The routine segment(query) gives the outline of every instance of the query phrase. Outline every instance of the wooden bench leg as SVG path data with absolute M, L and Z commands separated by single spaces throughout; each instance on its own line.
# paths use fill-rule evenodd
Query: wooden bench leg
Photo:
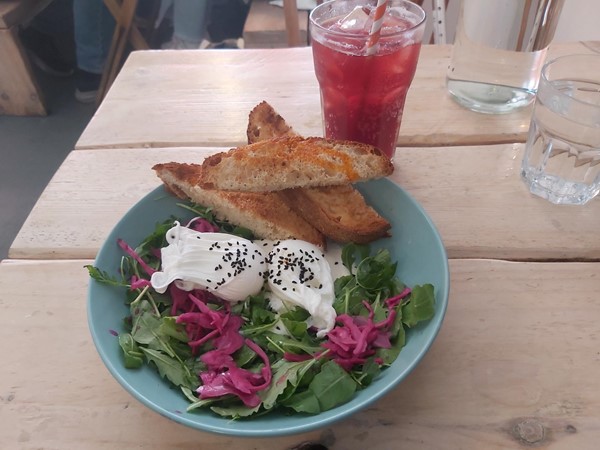
M 43 96 L 38 84 L 34 78 L 30 62 L 25 50 L 22 46 L 18 37 L 17 26 L 9 29 L 0 29 L 0 114 L 25 116 L 34 115 L 48 115 L 44 102 Z

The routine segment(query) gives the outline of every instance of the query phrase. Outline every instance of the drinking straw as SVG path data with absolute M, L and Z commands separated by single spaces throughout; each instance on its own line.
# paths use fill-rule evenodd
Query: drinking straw
M 367 43 L 367 48 L 366 52 L 368 56 L 376 54 L 378 50 L 382 24 L 383 24 L 384 16 L 387 9 L 388 4 L 388 0 L 378 0 L 374 15 L 373 23 L 370 31 L 369 36 Z

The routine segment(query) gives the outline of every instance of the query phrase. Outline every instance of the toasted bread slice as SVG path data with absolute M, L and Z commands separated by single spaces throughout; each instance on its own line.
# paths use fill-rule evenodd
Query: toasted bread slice
M 313 188 L 299 188 L 281 191 L 287 200 L 289 205 L 303 216 L 307 221 L 332 240 L 339 242 L 367 243 L 387 235 L 391 225 L 366 203 L 362 195 L 348 184 L 346 185 L 317 187 Z M 285 135 L 292 135 L 296 134 L 281 115 L 277 113 L 269 103 L 263 101 L 253 109 L 249 115 L 249 119 L 247 136 L 249 144 Z
M 248 144 L 252 144 L 258 142 L 284 136 L 293 136 L 297 134 L 287 122 L 274 109 L 268 102 L 264 101 L 260 103 L 250 112 L 247 130 L 247 134 Z
M 364 244 L 388 235 L 390 227 L 389 222 L 380 216 L 374 209 L 367 205 L 362 195 L 350 185 L 341 185 L 313 188 L 299 188 L 282 191 L 291 205 L 312 225 L 332 240 L 343 243 L 350 242 Z
M 182 198 L 188 198 L 197 203 L 212 208 L 217 218 L 231 222 L 249 229 L 259 238 L 270 239 L 285 239 L 294 238 L 303 240 L 325 248 L 325 237 L 295 211 L 290 208 L 280 193 L 253 193 L 227 192 L 216 190 L 205 190 L 196 185 L 201 176 L 202 166 L 197 164 L 170 163 L 156 164 L 153 168 L 166 187 Z
M 206 189 L 217 189 L 250 192 L 259 192 L 276 191 L 292 188 L 337 185 L 387 176 L 393 172 L 393 166 L 389 158 L 375 147 L 351 141 L 339 141 L 313 137 L 308 139 L 297 136 L 284 136 L 232 149 L 230 151 L 216 154 L 205 159 L 202 165 L 203 169 L 199 180 L 200 186 Z

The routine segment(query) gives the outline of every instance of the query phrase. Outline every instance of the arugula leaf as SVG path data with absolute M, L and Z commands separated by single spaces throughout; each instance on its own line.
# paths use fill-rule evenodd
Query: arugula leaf
M 243 345 L 240 349 L 236 351 L 233 355 L 234 360 L 239 367 L 244 368 L 249 364 L 257 358 L 257 354 L 246 345 Z
M 305 321 L 299 322 L 300 321 L 295 321 L 282 317 L 281 320 L 284 325 L 289 332 L 294 338 L 301 339 L 307 332 L 308 326 Z
M 232 419 L 236 419 L 240 418 L 247 417 L 258 412 L 260 408 L 260 404 L 254 408 L 250 408 L 244 405 L 238 405 L 227 407 L 212 406 L 210 409 L 217 414 L 224 417 L 231 417 Z
M 308 313 L 304 308 L 296 307 L 280 315 L 281 321 L 285 327 L 293 337 L 300 340 L 307 335 L 307 331 L 308 327 L 306 320 L 310 317 L 310 313 Z
M 241 331 L 246 336 L 251 336 L 264 333 L 264 332 L 269 330 L 278 323 L 278 319 L 274 313 L 265 307 L 267 303 L 263 294 L 253 296 L 249 296 L 244 303 L 239 312 L 239 314 L 249 320 L 243 325 Z
M 137 344 L 129 333 L 121 333 L 118 338 L 119 344 L 123 352 L 124 360 L 124 364 L 126 368 L 131 369 L 136 369 L 142 366 L 143 362 L 143 354 L 140 350 Z
M 410 295 L 410 300 L 402 306 L 402 312 L 403 322 L 406 326 L 411 327 L 415 326 L 419 322 L 431 319 L 435 312 L 435 306 L 434 287 L 430 284 L 425 284 L 424 286 L 414 286 Z
M 342 368 L 334 361 L 330 360 L 322 365 L 321 370 L 314 378 L 310 384 L 309 389 L 316 397 L 320 406 L 321 411 L 325 411 L 350 400 L 354 395 L 357 385 L 353 378 Z
M 394 334 L 395 338 L 391 340 L 392 346 L 389 348 L 379 348 L 376 353 L 378 357 L 382 358 L 384 365 L 390 365 L 396 360 L 400 353 L 406 342 L 406 333 L 403 326 L 400 326 L 396 334 Z
M 140 347 L 147 359 L 155 364 L 161 377 L 166 378 L 177 386 L 184 386 L 194 391 L 198 386 L 197 380 L 192 377 L 185 365 L 176 359 L 162 352 L 148 348 Z
M 200 217 L 218 226 L 221 232 L 235 235 L 250 240 L 254 239 L 254 235 L 249 229 L 239 226 L 234 225 L 227 221 L 217 219 L 212 212 L 212 209 L 198 204 L 192 203 L 187 204 L 181 203 L 176 204 L 185 209 L 193 212 L 198 217 Z
M 134 315 L 133 320 L 132 335 L 134 340 L 139 344 L 149 345 L 150 344 L 157 339 L 157 331 L 163 321 L 148 311 L 144 311 L 139 315 Z
M 331 360 L 326 362 L 321 366 L 321 370 L 314 376 L 307 389 L 296 393 L 287 399 L 281 402 L 285 406 L 293 409 L 298 412 L 316 414 L 331 409 L 336 406 L 346 402 L 352 398 L 358 386 L 355 380 L 342 368 L 335 362 Z
M 308 361 L 295 362 L 291 362 L 283 360 L 279 360 L 272 365 L 273 374 L 271 386 L 266 390 L 258 393 L 262 400 L 263 407 L 268 410 L 275 406 L 279 397 L 286 392 L 287 396 L 291 395 L 306 372 L 316 363 L 317 359 L 306 360 Z M 292 387 L 291 391 L 286 389 L 290 386 Z
M 375 256 L 364 258 L 359 264 L 356 271 L 356 276 L 357 284 L 367 290 L 377 290 L 388 284 L 389 282 L 394 276 L 397 264 L 391 262 L 391 257 L 389 251 L 386 249 L 381 249 Z
M 281 318 L 287 319 L 291 321 L 297 321 L 299 322 L 307 320 L 310 316 L 310 313 L 303 308 L 299 307 L 294 307 L 296 308 L 291 309 L 280 315 Z
M 107 272 L 100 269 L 92 265 L 84 265 L 84 268 L 86 268 L 91 278 L 101 283 L 108 285 L 119 287 L 130 287 L 130 284 L 122 278 L 117 278 L 112 276 Z
M 164 336 L 167 336 L 175 339 L 179 341 L 187 343 L 189 339 L 184 326 L 176 323 L 176 317 L 163 317 L 158 328 L 158 333 Z
M 353 269 L 356 262 L 360 262 L 365 258 L 369 256 L 370 252 L 369 246 L 365 244 L 360 244 L 350 243 L 345 245 L 342 249 L 341 259 L 344 266 L 349 270 L 350 274 L 353 274 Z
M 319 343 L 314 344 L 306 339 L 301 341 L 271 332 L 267 332 L 254 338 L 255 341 L 264 348 L 266 347 L 270 350 L 281 355 L 286 352 L 293 353 L 301 353 L 303 352 L 312 355 L 323 350 Z
M 321 412 L 321 407 L 318 399 L 314 393 L 310 390 L 305 390 L 294 395 L 287 400 L 282 403 L 285 406 L 291 408 L 296 412 L 312 414 L 317 414 Z
M 173 227 L 174 222 L 176 218 L 172 216 L 171 218 L 155 225 L 154 231 L 141 242 L 135 249 L 136 253 L 141 257 L 149 256 L 153 260 L 158 260 L 152 252 L 155 249 L 159 249 L 167 245 L 166 234 L 169 229 Z
M 208 399 L 199 399 L 201 400 L 196 399 L 196 401 L 192 403 L 187 407 L 186 411 L 188 412 L 192 411 L 196 409 L 202 408 L 215 402 L 216 400 L 212 398 Z
M 354 378 L 357 383 L 363 388 L 371 384 L 374 379 L 380 374 L 381 370 L 379 364 L 375 362 L 375 358 L 369 358 L 362 367 L 361 371 L 354 371 Z

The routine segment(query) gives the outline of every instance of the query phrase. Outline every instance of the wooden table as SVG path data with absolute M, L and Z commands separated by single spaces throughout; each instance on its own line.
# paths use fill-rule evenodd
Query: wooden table
M 419 367 L 389 395 L 365 411 L 332 426 L 303 435 L 272 439 L 229 438 L 193 430 L 167 420 L 138 403 L 114 381 L 97 356 L 87 330 L 85 302 L 88 279 L 82 265 L 90 263 L 119 217 L 159 182 L 149 168 L 156 162 L 174 161 L 200 161 L 208 154 L 243 143 L 248 111 L 261 100 L 269 100 L 302 135 L 321 135 L 319 99 L 308 48 L 282 50 L 134 52 L 86 130 L 40 198 L 9 251 L 9 259 L 0 263 L 0 334 L 4 366 L 0 376 L 0 448 L 65 448 L 292 449 L 304 442 L 320 443 L 331 449 L 512 449 L 517 448 L 596 449 L 600 436 L 600 205 L 596 199 L 584 207 L 557 207 L 529 194 L 518 175 L 530 110 L 497 116 L 480 115 L 457 107 L 444 92 L 448 47 L 425 47 L 406 107 L 393 178 L 422 204 L 438 226 L 450 258 L 451 292 L 447 314 L 440 334 Z M 554 46 L 552 55 L 588 51 L 582 43 Z

